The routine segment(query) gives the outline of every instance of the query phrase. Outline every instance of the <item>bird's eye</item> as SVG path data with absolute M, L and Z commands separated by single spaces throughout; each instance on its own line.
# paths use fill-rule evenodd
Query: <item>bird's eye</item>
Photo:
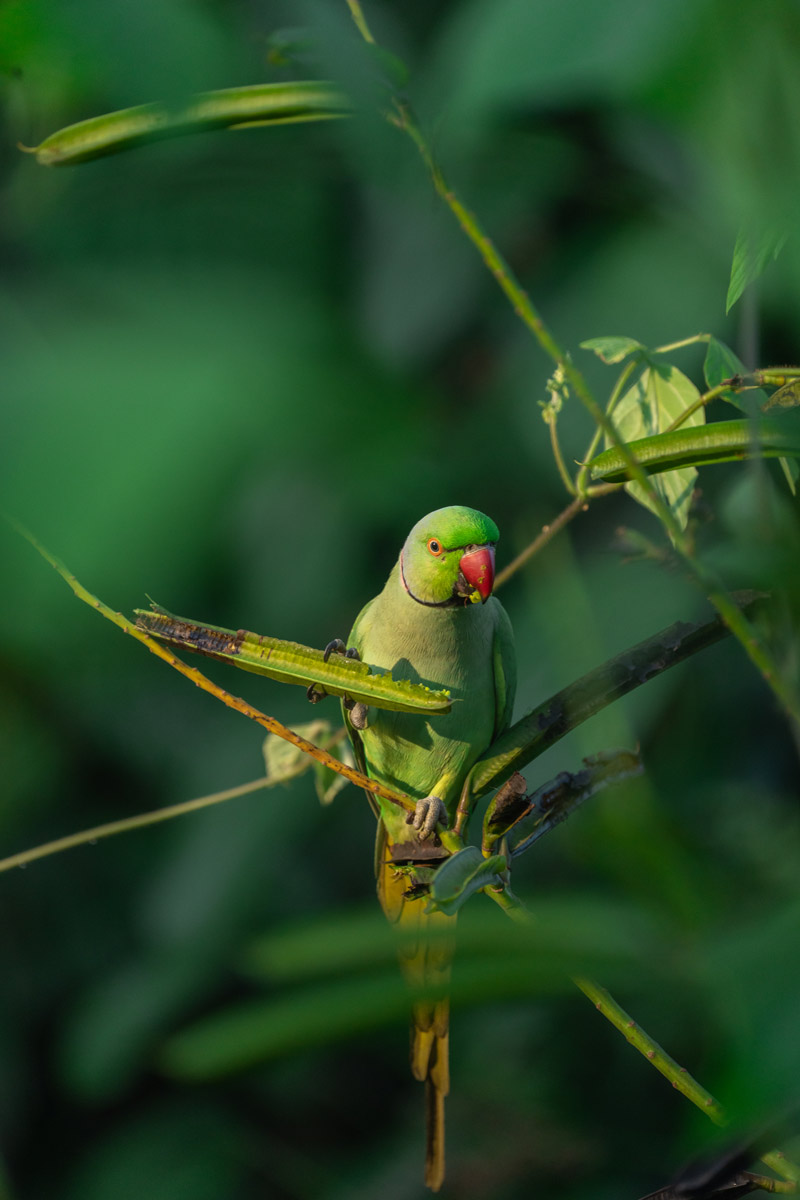
M 430 538 L 427 543 L 427 547 L 431 554 L 435 556 L 439 556 L 443 553 L 443 548 L 440 542 L 434 538 Z

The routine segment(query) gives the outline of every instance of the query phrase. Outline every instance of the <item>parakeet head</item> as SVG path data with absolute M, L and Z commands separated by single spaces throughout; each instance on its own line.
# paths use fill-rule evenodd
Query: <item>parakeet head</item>
M 433 607 L 464 606 L 476 601 L 485 602 L 491 594 L 494 581 L 494 548 L 499 536 L 498 528 L 488 516 L 473 509 L 460 506 L 449 506 L 435 511 L 422 518 L 409 533 L 400 556 L 400 577 L 403 586 L 412 598 L 421 604 Z

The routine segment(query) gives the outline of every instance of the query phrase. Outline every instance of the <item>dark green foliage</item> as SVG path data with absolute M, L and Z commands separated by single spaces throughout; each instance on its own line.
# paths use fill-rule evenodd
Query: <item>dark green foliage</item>
M 3 405 L 0 505 L 30 526 L 100 597 L 129 613 L 151 593 L 183 612 L 319 647 L 342 635 L 385 577 L 413 520 L 443 504 L 471 504 L 498 522 L 502 567 L 566 504 L 538 407 L 552 370 L 433 191 L 411 143 L 377 114 L 388 91 L 376 56 L 365 56 L 343 3 L 13 1 L 0 7 Z M 420 1195 L 422 1119 L 406 1068 L 404 998 L 372 894 L 372 814 L 351 787 L 321 809 L 310 772 L 292 784 L 0 876 L 0 1195 L 11 1200 L 321 1200 Z M 746 1125 L 796 1099 L 800 827 L 796 738 L 741 648 L 730 638 L 597 715 L 536 763 L 530 790 L 596 751 L 639 743 L 646 776 L 594 799 L 518 861 L 512 882 L 552 940 L 536 945 L 479 896 L 460 915 L 464 953 L 455 966 L 448 1194 L 466 1200 L 622 1200 L 656 1187 L 716 1133 L 568 984 L 569 971 L 589 970 Z M 378 39 L 410 67 L 407 87 L 445 170 L 602 396 L 614 369 L 576 347 L 618 329 L 645 347 L 710 332 L 747 366 L 797 361 L 800 326 L 797 220 L 799 27 L 791 0 L 435 0 L 410 5 L 368 4 Z M 195 690 L 76 601 L 28 546 L 2 528 L 0 856 L 77 829 L 255 779 L 263 771 L 260 731 Z M 621 523 L 659 539 L 657 522 L 622 494 L 596 502 L 502 591 L 518 637 L 520 714 L 621 650 L 674 621 L 708 617 L 700 595 L 681 573 L 648 558 L 623 563 L 613 538 Z M 355 120 L 221 133 L 156 145 L 55 173 L 16 150 L 86 116 L 190 92 L 313 75 L 341 82 L 362 106 Z M 798 510 L 776 463 L 703 467 L 689 528 L 732 587 L 784 588 L 770 637 L 782 668 L 797 673 Z M 247 1012 L 270 1046 L 238 1043 L 243 1072 L 200 1084 L 179 1077 L 181 1038 Z M 739 228 L 787 229 L 784 249 L 725 317 L 726 289 Z M 311 719 L 301 692 L 210 664 L 213 677 L 291 725 Z M 557 423 L 566 462 L 581 459 L 593 428 L 572 396 Z M 302 24 L 303 34 L 275 54 L 272 33 Z M 700 386 L 702 355 L 689 349 L 680 368 Z M 720 400 L 708 420 L 731 414 Z

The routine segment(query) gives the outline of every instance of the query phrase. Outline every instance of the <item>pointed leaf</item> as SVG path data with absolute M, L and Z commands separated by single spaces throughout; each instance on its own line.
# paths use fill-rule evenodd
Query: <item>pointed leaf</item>
M 484 857 L 476 846 L 467 846 L 447 860 L 436 871 L 430 890 L 431 902 L 427 911 L 433 908 L 448 915 L 454 915 L 468 898 L 485 887 L 500 884 L 508 863 L 503 856 Z
M 722 342 L 712 337 L 709 341 L 703 369 L 706 383 L 709 389 L 717 387 L 725 381 L 739 375 L 747 375 L 747 369 L 733 351 Z M 766 402 L 766 394 L 760 389 L 749 389 L 745 392 L 739 393 L 731 389 L 721 393 L 721 398 L 729 402 L 747 414 L 752 416 Z
M 613 364 L 621 362 L 627 357 L 637 351 L 645 351 L 645 347 L 641 343 L 634 339 L 622 336 L 606 336 L 589 339 L 579 344 L 581 348 L 592 351 L 604 362 L 608 364 Z
M 697 388 L 683 373 L 673 366 L 647 366 L 637 381 L 621 398 L 614 411 L 614 422 L 621 439 L 627 443 L 636 442 L 659 434 L 684 413 L 700 397 Z M 659 476 L 655 483 L 656 490 L 667 505 L 682 528 L 686 526 L 693 488 L 697 473 L 693 466 L 685 466 Z M 653 503 L 638 483 L 629 480 L 625 489 L 642 505 L 653 511 Z M 701 407 L 687 418 L 682 428 L 701 425 L 705 423 L 705 410 Z M 610 439 L 606 438 L 606 446 L 610 445 Z
M 783 409 L 796 407 L 800 405 L 800 379 L 795 379 L 777 390 L 762 404 L 761 409 L 765 412 L 775 408 Z
M 272 784 L 277 784 L 295 777 L 310 767 L 314 760 L 307 754 L 293 744 L 270 732 L 265 738 L 262 745 L 266 774 Z M 294 731 L 302 737 L 317 744 L 330 736 L 331 728 L 329 721 L 317 720 L 296 726 Z
M 772 229 L 756 233 L 743 227 L 739 232 L 734 249 L 729 285 L 726 300 L 726 314 L 741 296 L 747 286 L 761 274 L 769 261 L 778 257 L 788 235 Z
M 781 457 L 779 461 L 792 495 L 797 495 L 797 484 L 800 479 L 800 463 L 794 458 Z

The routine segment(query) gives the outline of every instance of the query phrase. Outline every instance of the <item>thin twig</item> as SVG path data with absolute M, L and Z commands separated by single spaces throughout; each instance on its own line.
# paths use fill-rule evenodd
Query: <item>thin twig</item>
M 579 496 L 574 498 L 566 508 L 548 525 L 544 525 L 537 537 L 498 574 L 495 581 L 495 589 L 500 587 L 551 540 L 562 528 L 580 512 L 588 509 L 588 503 L 584 497 Z
M 164 808 L 107 823 L 39 845 L 29 850 L 15 854 L 0 860 L 0 873 L 16 867 L 23 867 L 33 861 L 85 844 L 92 844 L 101 839 L 164 821 L 276 785 L 287 781 L 306 768 L 305 760 L 301 768 L 278 778 L 272 779 L 266 776 L 246 784 L 202 797 L 168 806 Z

